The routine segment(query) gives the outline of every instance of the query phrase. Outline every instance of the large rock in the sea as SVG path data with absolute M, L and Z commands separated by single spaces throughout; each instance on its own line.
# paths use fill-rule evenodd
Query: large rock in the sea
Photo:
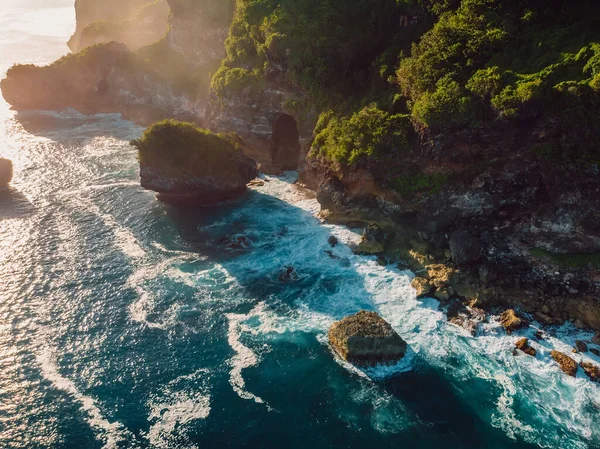
M 374 366 L 378 364 L 394 364 L 404 357 L 407 347 L 406 343 L 387 322 L 380 317 L 376 312 L 361 311 L 356 314 L 345 318 L 333 324 L 330 329 L 328 336 L 330 344 L 339 355 L 350 363 L 360 366 Z
M 0 158 L 0 190 L 7 188 L 12 179 L 13 173 L 13 166 L 11 161 L 7 159 Z
M 174 204 L 195 204 L 199 205 L 212 204 L 234 198 L 244 192 L 247 184 L 259 174 L 256 163 L 242 153 L 239 141 L 233 136 L 217 134 L 198 128 L 193 124 L 168 120 L 157 123 L 147 129 L 141 138 L 132 142 L 139 152 L 141 183 L 144 188 L 158 192 L 158 200 Z
M 557 362 L 562 371 L 570 376 L 575 377 L 577 372 L 577 365 L 576 361 L 564 354 L 558 351 L 554 350 L 551 353 L 552 358 Z

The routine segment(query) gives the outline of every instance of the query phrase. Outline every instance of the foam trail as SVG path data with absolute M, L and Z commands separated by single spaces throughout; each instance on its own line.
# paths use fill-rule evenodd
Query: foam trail
M 46 347 L 35 355 L 40 366 L 43 377 L 52 383 L 55 388 L 65 391 L 81 404 L 81 408 L 87 412 L 88 416 L 87 420 L 92 428 L 99 430 L 104 441 L 104 449 L 116 449 L 121 447 L 125 443 L 131 448 L 130 433 L 126 431 L 120 423 L 116 422 L 111 422 L 105 418 L 92 397 L 85 395 L 79 391 L 73 381 L 63 376 L 59 373 L 54 352 L 50 348 Z
M 234 390 L 242 399 L 253 400 L 257 403 L 266 405 L 270 411 L 270 408 L 263 399 L 246 390 L 245 381 L 242 374 L 242 370 L 252 367 L 257 366 L 259 362 L 259 358 L 252 350 L 241 343 L 241 326 L 243 321 L 253 316 L 257 316 L 261 310 L 261 306 L 257 307 L 247 315 L 241 314 L 227 314 L 226 316 L 229 322 L 228 340 L 229 344 L 237 354 L 229 361 L 232 368 L 230 372 L 230 383 Z

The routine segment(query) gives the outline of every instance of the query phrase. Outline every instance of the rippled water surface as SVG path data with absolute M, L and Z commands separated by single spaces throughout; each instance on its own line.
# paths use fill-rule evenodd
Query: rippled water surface
M 326 241 L 333 234 L 345 243 L 357 240 L 357 234 L 340 227 L 321 225 L 313 216 L 318 206 L 293 188 L 294 174 L 273 179 L 234 203 L 211 209 L 181 211 L 162 205 L 139 186 L 135 153 L 127 142 L 142 130 L 114 115 L 87 117 L 74 111 L 15 113 L 0 101 L 0 154 L 15 161 L 15 179 L 11 191 L 0 193 L 0 448 L 9 448 L 485 448 L 594 448 L 600 443 L 600 389 L 581 374 L 576 380 L 566 377 L 550 362 L 549 351 L 555 347 L 569 352 L 576 334 L 572 328 L 547 329 L 547 339 L 534 343 L 539 358 L 511 355 L 515 337 L 504 336 L 494 319 L 475 339 L 447 323 L 435 300 L 417 301 L 410 286 L 411 274 L 353 255 L 345 244 L 331 249 Z M 40 1 L 0 0 L 0 74 L 14 62 L 47 63 L 64 53 L 73 22 L 72 0 Z M 410 344 L 409 355 L 398 366 L 361 373 L 336 359 L 326 344 L 326 331 L 333 321 L 364 308 L 379 311 Z M 294 265 L 300 279 L 283 284 L 278 277 L 281 268 Z M 535 328 L 523 332 L 532 337 Z

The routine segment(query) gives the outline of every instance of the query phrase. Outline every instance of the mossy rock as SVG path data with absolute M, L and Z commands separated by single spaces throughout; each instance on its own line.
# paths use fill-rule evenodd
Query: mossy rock
M 131 142 L 138 150 L 141 170 L 142 186 L 147 189 L 157 191 L 164 200 L 181 198 L 185 202 L 186 197 L 194 202 L 207 203 L 218 202 L 235 196 L 246 189 L 246 185 L 258 175 L 256 162 L 245 156 L 241 150 L 242 140 L 233 135 L 216 134 L 189 123 L 166 120 L 157 123 L 146 130 L 140 139 Z

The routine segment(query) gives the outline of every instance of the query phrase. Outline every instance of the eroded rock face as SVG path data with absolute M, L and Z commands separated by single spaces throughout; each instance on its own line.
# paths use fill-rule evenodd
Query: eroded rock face
M 13 173 L 13 166 L 11 161 L 7 159 L 0 158 L 0 190 L 7 189 L 12 179 Z
M 583 361 L 579 363 L 581 367 L 585 373 L 590 379 L 591 380 L 595 382 L 600 382 L 600 367 L 592 363 L 588 362 L 583 362 Z
M 349 362 L 359 366 L 373 366 L 379 364 L 395 364 L 404 357 L 407 347 L 406 342 L 396 333 L 392 327 L 375 312 L 361 311 L 355 314 L 335 323 L 330 328 L 328 336 L 330 345 L 340 356 Z
M 558 351 L 554 350 L 551 353 L 552 358 L 557 362 L 562 371 L 570 376 L 575 377 L 577 372 L 577 363 L 573 359 L 562 353 Z
M 91 0 L 76 0 L 75 4 L 76 18 L 76 31 L 67 44 L 73 53 L 77 53 L 89 46 L 114 41 L 124 43 L 130 50 L 134 51 L 144 46 L 149 45 L 161 39 L 167 31 L 167 25 L 170 9 L 166 0 L 105 0 L 101 1 Z
M 449 243 L 449 247 L 454 261 L 458 266 L 468 265 L 478 261 L 481 255 L 482 250 L 481 241 L 475 238 L 466 230 L 459 230 L 452 234 Z
M 514 310 L 511 309 L 504 311 L 500 318 L 500 322 L 501 324 L 509 335 L 514 331 L 524 326 L 525 324 L 522 319 L 518 316 Z
M 526 338 L 522 338 L 515 343 L 516 348 L 521 351 L 528 355 L 535 357 L 537 353 L 536 350 L 529 345 L 529 340 Z

